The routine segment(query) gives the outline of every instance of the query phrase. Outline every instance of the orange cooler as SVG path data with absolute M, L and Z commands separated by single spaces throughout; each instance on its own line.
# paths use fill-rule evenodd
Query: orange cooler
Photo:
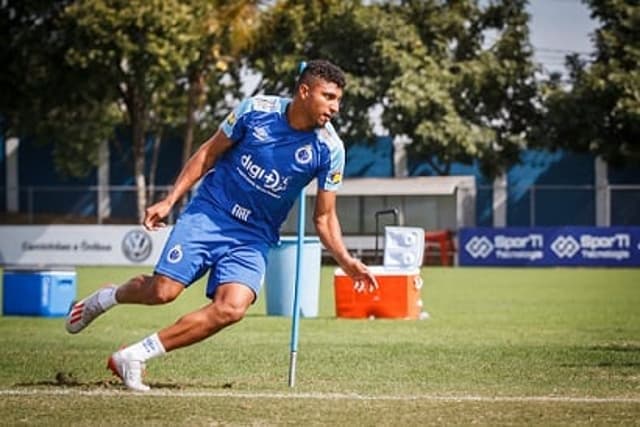
M 334 284 L 336 315 L 340 318 L 386 318 L 419 319 L 422 311 L 421 289 L 423 283 L 419 268 L 395 268 L 380 266 L 370 266 L 370 270 L 378 280 L 379 288 L 373 292 L 356 292 L 353 287 L 353 280 L 340 269 L 336 270 L 334 274 Z

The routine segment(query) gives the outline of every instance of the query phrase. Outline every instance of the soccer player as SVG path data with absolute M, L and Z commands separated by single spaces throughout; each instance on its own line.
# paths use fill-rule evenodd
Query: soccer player
M 196 343 L 241 320 L 261 290 L 269 248 L 279 240 L 279 229 L 303 188 L 314 178 L 319 182 L 314 213 L 315 228 L 322 243 L 341 267 L 353 279 L 355 288 L 373 290 L 378 286 L 374 277 L 363 263 L 351 256 L 344 245 L 336 209 L 336 191 L 341 184 L 344 164 L 344 147 L 329 120 L 338 113 L 345 83 L 344 74 L 338 67 L 325 60 L 312 60 L 304 67 L 297 80 L 292 99 L 274 96 L 257 96 L 243 100 L 226 118 L 212 137 L 203 144 L 186 163 L 166 198 L 146 209 L 143 225 L 150 231 L 160 228 L 176 202 L 202 178 L 198 191 L 174 225 L 153 274 L 134 277 L 121 286 L 106 286 L 73 305 L 66 319 L 66 330 L 71 333 L 79 333 L 97 317 L 117 304 L 163 304 L 171 302 L 184 290 L 210 270 L 206 291 L 210 303 L 180 318 L 173 324 L 130 346 L 113 353 L 108 361 L 108 367 L 130 390 L 149 391 L 141 379 L 146 361 L 170 351 Z

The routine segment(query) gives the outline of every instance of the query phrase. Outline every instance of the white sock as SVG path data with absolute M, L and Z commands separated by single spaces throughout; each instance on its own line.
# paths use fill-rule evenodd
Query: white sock
M 160 341 L 157 332 L 141 341 L 126 348 L 121 351 L 125 356 L 133 360 L 145 361 L 162 355 L 166 353 L 165 348 Z
M 99 304 L 102 308 L 105 311 L 117 304 L 116 298 L 115 297 L 117 288 L 114 286 L 109 286 L 99 290 L 97 293 L 97 299 Z

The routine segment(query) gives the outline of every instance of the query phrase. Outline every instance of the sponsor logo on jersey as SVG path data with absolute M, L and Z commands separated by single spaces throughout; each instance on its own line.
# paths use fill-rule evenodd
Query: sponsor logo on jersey
M 253 129 L 253 135 L 257 140 L 261 141 L 265 141 L 268 137 L 267 131 L 262 127 L 257 127 Z
M 301 164 L 305 164 L 309 163 L 312 159 L 313 155 L 312 149 L 310 145 L 306 145 L 297 149 L 294 156 L 297 163 Z
M 253 99 L 253 109 L 257 111 L 268 112 L 275 111 L 277 107 L 277 98 L 271 98 L 257 97 Z
M 248 209 L 237 204 L 234 204 L 234 205 L 231 212 L 234 217 L 241 220 L 245 222 L 247 222 L 252 212 Z
M 236 122 L 236 117 L 234 112 L 232 112 L 227 116 L 226 121 L 229 126 L 233 126 Z
M 332 172 L 330 176 L 330 182 L 333 184 L 339 184 L 342 180 L 342 176 L 341 172 Z
M 286 190 L 290 177 L 282 177 L 280 173 L 277 170 L 273 169 L 268 170 L 255 162 L 250 154 L 246 154 L 241 157 L 242 169 L 239 169 L 242 176 L 257 188 L 262 190 L 274 197 L 279 198 L 280 196 L 276 194 Z

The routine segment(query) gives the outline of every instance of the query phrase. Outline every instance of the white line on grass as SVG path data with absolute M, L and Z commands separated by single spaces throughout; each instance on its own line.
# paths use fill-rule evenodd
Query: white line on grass
M 327 400 L 340 400 L 385 401 L 421 401 L 470 402 L 521 402 L 525 403 L 536 402 L 547 403 L 551 402 L 564 403 L 640 403 L 640 397 L 606 397 L 552 396 L 497 396 L 461 395 L 367 395 L 343 393 L 295 392 L 288 393 L 248 392 L 205 391 L 163 390 L 152 390 L 148 392 L 139 393 L 122 390 L 113 390 L 99 389 L 95 390 L 67 389 L 0 389 L 0 396 L 90 396 L 108 397 L 113 396 L 121 397 L 125 396 L 182 397 L 186 398 L 195 397 L 262 399 L 304 399 Z

